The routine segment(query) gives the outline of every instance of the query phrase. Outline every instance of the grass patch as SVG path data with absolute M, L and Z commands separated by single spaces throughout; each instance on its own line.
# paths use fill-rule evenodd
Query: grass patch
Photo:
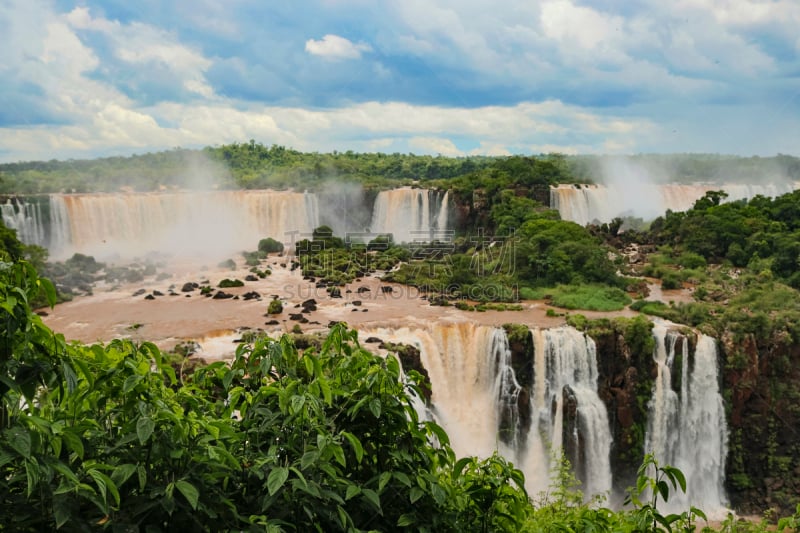
M 534 289 L 526 288 L 520 288 L 520 296 L 525 299 L 541 299 L 548 300 L 551 305 L 563 308 L 599 311 L 619 311 L 632 302 L 631 297 L 619 288 L 593 284 L 581 284 L 579 285 L 559 285 L 555 287 Z

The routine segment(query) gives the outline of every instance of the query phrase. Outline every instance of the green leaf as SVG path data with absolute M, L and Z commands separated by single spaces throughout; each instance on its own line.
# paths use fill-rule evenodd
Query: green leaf
M 275 467 L 270 473 L 267 480 L 267 488 L 270 496 L 274 495 L 283 485 L 287 479 L 290 471 L 284 467 Z
M 24 427 L 15 425 L 8 429 L 6 432 L 8 443 L 13 449 L 23 457 L 27 459 L 31 457 L 31 436 L 28 429 Z
M 49 279 L 45 278 L 40 278 L 37 280 L 37 284 L 44 293 L 50 307 L 53 308 L 57 300 L 56 289 L 54 285 Z
M 222 380 L 224 389 L 227 391 L 230 387 L 233 380 L 236 374 L 236 371 L 231 370 L 231 371 L 226 372 Z
M 70 500 L 68 497 L 60 496 L 53 497 L 53 511 L 56 527 L 56 529 L 59 529 L 71 519 L 71 509 Z
M 303 454 L 302 458 L 301 456 L 300 467 L 301 469 L 305 469 L 316 462 L 319 457 L 319 451 L 315 450 L 311 450 Z
M 425 494 L 424 490 L 419 487 L 412 487 L 409 494 L 410 503 L 414 503 L 418 500 Z
M 356 459 L 356 461 L 360 464 L 362 460 L 364 453 L 363 447 L 360 441 L 356 436 L 351 433 L 342 430 L 341 435 L 347 439 L 353 449 Z
M 107 484 L 102 473 L 95 469 L 88 469 L 87 473 L 95 482 L 98 488 L 104 502 L 106 501 L 107 493 Z
M 314 363 L 312 359 L 313 356 L 308 355 L 310 356 L 303 356 L 302 359 L 303 359 L 305 368 L 309 377 L 309 378 L 313 378 L 314 374 Z
M 373 415 L 377 418 L 379 418 L 381 413 L 381 402 L 379 398 L 374 398 L 369 401 L 369 408 Z
M 366 488 L 362 488 L 362 494 L 367 501 L 378 510 L 381 515 L 382 511 L 380 503 L 380 498 L 378 494 L 374 490 Z
M 294 395 L 291 400 L 291 413 L 298 413 L 302 408 L 305 403 L 306 398 L 302 395 Z
M 72 393 L 77 389 L 78 385 L 78 379 L 76 374 L 74 370 L 70 364 L 64 359 L 61 364 L 62 372 L 67 383 L 67 388 L 68 392 Z
M 378 492 L 382 492 L 384 488 L 392 477 L 392 473 L 390 472 L 384 472 L 380 475 L 378 487 Z
M 111 478 L 118 487 L 121 487 L 133 474 L 137 470 L 137 465 L 128 463 L 119 465 L 114 469 L 111 475 Z
M 138 438 L 141 445 L 145 444 L 152 434 L 155 428 L 155 422 L 151 418 L 147 417 L 140 417 L 137 422 L 136 429 Z
M 0 449 L 0 467 L 2 467 L 11 462 L 15 459 L 15 456 L 4 450 Z
M 139 482 L 139 488 L 141 492 L 145 489 L 147 482 L 147 473 L 145 467 L 140 464 L 137 468 L 137 474 Z
M 345 497 L 345 500 L 349 500 L 355 496 L 361 493 L 361 490 L 359 486 L 354 484 L 352 484 L 348 486 Z
M 685 494 L 686 490 L 686 480 L 684 475 L 682 471 L 676 467 L 666 466 L 663 470 L 669 475 L 674 487 L 676 484 L 676 480 L 681 489 Z
M 657 482 L 657 489 L 662 498 L 665 502 L 668 501 L 669 495 L 669 487 L 666 481 L 662 480 Z
M 90 469 L 86 472 L 95 482 L 102 497 L 102 501 L 94 501 L 106 514 L 108 511 L 108 493 L 110 493 L 116 505 L 119 506 L 120 502 L 120 496 L 117 488 L 114 482 L 105 474 L 96 469 Z
M 397 525 L 399 527 L 406 527 L 414 525 L 417 522 L 416 517 L 413 513 L 405 513 L 398 518 Z
M 319 376 L 318 382 L 323 395 L 324 400 L 327 405 L 332 405 L 332 395 L 331 388 L 327 380 Z
M 123 385 L 122 394 L 125 395 L 129 394 L 144 378 L 144 376 L 140 374 L 134 374 L 127 377 Z
M 700 509 L 692 506 L 690 509 L 693 514 L 707 521 L 708 519 L 705 513 Z
M 442 488 L 438 483 L 431 483 L 431 493 L 433 497 L 437 504 L 443 505 L 446 500 L 447 496 L 445 492 Z
M 395 478 L 396 479 L 402 484 L 407 487 L 411 487 L 412 483 L 409 477 L 403 472 L 398 471 L 393 474 Z
M 35 459 L 30 459 L 25 461 L 25 466 L 27 486 L 27 496 L 30 497 L 36 489 L 40 478 L 40 466 Z
M 59 461 L 52 464 L 55 470 L 60 473 L 75 486 L 81 483 L 80 482 L 76 474 L 66 465 L 65 465 Z
M 431 422 L 426 425 L 435 435 L 440 445 L 444 446 L 450 443 L 449 437 L 443 428 L 434 422 Z
M 198 505 L 199 495 L 199 490 L 190 483 L 184 480 L 179 480 L 175 482 L 175 486 L 179 491 L 186 499 L 194 510 L 196 510 Z
M 337 505 L 337 511 L 340 523 L 342 530 L 347 530 L 347 525 L 350 517 L 346 511 L 341 505 Z
M 462 472 L 466 465 L 470 464 L 472 461 L 472 457 L 464 457 L 456 462 L 453 468 L 453 478 L 457 478 L 461 476 Z
M 341 466 L 346 467 L 346 462 L 344 452 L 340 445 L 334 443 L 330 446 L 333 451 L 333 454 L 336 460 Z
M 88 383 L 90 387 L 94 385 L 94 372 L 92 372 L 86 362 L 77 358 L 72 360 L 71 359 L 71 363 L 77 367 L 80 371 L 84 378 Z

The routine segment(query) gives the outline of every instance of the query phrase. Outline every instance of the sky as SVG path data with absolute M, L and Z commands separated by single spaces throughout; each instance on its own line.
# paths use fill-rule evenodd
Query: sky
M 263 0 L 1 0 L 0 5 L 0 162 L 88 158 L 254 141 L 308 151 L 394 152 L 451 156 L 562 153 L 624 154 L 693 152 L 767 156 L 800 152 L 800 0 L 484 0 L 297 0 L 290 2 Z

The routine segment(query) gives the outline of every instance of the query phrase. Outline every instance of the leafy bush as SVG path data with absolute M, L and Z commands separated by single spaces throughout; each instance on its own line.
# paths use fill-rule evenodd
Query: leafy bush
M 682 287 L 681 276 L 677 272 L 671 271 L 667 271 L 662 275 L 661 279 L 662 281 L 661 285 L 662 289 L 669 290 L 674 289 L 678 289 Z
M 225 288 L 240 287 L 244 286 L 244 282 L 238 279 L 234 279 L 224 278 L 218 284 L 218 288 Z
M 269 302 L 267 312 L 269 314 L 279 314 L 283 312 L 283 306 L 280 300 L 275 298 Z
M 284 244 L 270 237 L 268 237 L 260 240 L 258 244 L 258 251 L 269 254 L 270 253 L 281 253 L 284 249 Z

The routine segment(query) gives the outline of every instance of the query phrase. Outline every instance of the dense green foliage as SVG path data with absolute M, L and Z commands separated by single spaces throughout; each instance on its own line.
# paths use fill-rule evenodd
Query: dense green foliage
M 722 192 L 711 192 L 696 202 L 693 208 L 685 212 L 668 212 L 665 217 L 657 219 L 651 226 L 651 231 L 657 243 L 671 245 L 684 251 L 698 255 L 710 263 L 728 262 L 737 267 L 744 267 L 758 259 L 769 259 L 768 267 L 775 276 L 796 287 L 800 286 L 800 190 L 777 198 L 756 197 L 748 201 L 722 202 L 726 195 Z M 696 262 L 686 267 L 691 268 L 706 265 Z
M 320 348 L 300 354 L 287 336 L 279 340 L 261 338 L 239 348 L 233 363 L 214 363 L 181 380 L 153 344 L 115 341 L 106 346 L 69 345 L 44 327 L 21 298 L 48 286 L 25 264 L 5 264 L 2 276 L 4 294 L 3 319 L 2 400 L 3 430 L 0 434 L 0 514 L 4 525 L 18 531 L 81 530 L 99 527 L 117 530 L 229 530 L 390 530 L 403 525 L 430 531 L 512 531 L 520 528 L 528 504 L 521 474 L 497 455 L 484 461 L 455 459 L 443 430 L 432 423 L 419 421 L 408 392 L 417 386 L 401 380 L 398 361 L 369 354 L 357 344 L 355 333 L 337 325 Z
M 153 344 L 116 340 L 105 346 L 69 344 L 45 327 L 26 302 L 42 290 L 54 301 L 53 285 L 39 278 L 29 263 L 0 264 L 0 325 L 0 524 L 14 531 L 66 530 L 161 531 L 188 529 L 196 531 L 389 531 L 406 528 L 422 531 L 691 531 L 701 512 L 693 508 L 680 515 L 663 515 L 658 508 L 659 499 L 667 500 L 671 490 L 686 490 L 681 472 L 646 460 L 630 496 L 631 510 L 620 512 L 584 504 L 566 465 L 558 474 L 551 492 L 532 504 L 525 492 L 523 474 L 497 454 L 484 460 L 455 457 L 443 430 L 433 422 L 420 421 L 410 395 L 422 396 L 413 371 L 405 381 L 396 358 L 374 356 L 359 346 L 355 332 L 340 324 L 332 328 L 327 339 L 301 353 L 287 335 L 278 340 L 257 336 L 239 347 L 232 363 L 219 362 L 179 375 Z M 796 526 L 800 513 L 779 526 Z M 725 523 L 735 528 L 735 518 Z
M 389 240 L 374 240 L 369 243 L 345 242 L 340 237 L 336 237 L 328 226 L 321 226 L 313 230 L 311 239 L 302 239 L 295 244 L 296 263 L 302 270 L 302 274 L 330 287 L 338 287 L 374 272 L 389 270 L 402 261 L 408 260 L 411 255 L 407 248 L 395 245 Z
M 586 228 L 572 222 L 560 220 L 557 212 L 546 208 L 539 202 L 507 190 L 499 193 L 490 210 L 489 227 L 496 232 L 490 235 L 482 234 L 457 238 L 451 244 L 435 243 L 418 245 L 411 261 L 388 275 L 385 279 L 415 286 L 432 293 L 437 293 L 447 298 L 462 298 L 479 301 L 516 301 L 521 298 L 538 298 L 545 294 L 557 295 L 566 308 L 616 310 L 630 301 L 620 288 L 625 287 L 627 280 L 617 275 L 617 266 L 609 257 L 609 249 Z M 543 289 L 563 286 L 555 291 Z
M 300 187 L 314 189 L 332 178 L 380 188 L 425 181 L 456 190 L 465 197 L 480 189 L 490 197 L 502 189 L 559 183 L 600 181 L 605 173 L 603 168 L 609 158 L 598 156 L 567 156 L 552 154 L 535 157 L 521 156 L 497 157 L 477 156 L 461 158 L 399 154 L 339 152 L 325 153 L 305 153 L 278 145 L 266 146 L 251 140 L 243 143 L 236 143 L 193 150 L 179 148 L 162 152 L 87 160 L 18 162 L 0 165 L 0 193 L 23 194 L 58 192 L 116 191 L 123 189 L 156 190 L 160 187 L 206 187 L 281 188 Z M 697 154 L 650 155 L 630 156 L 626 161 L 644 168 L 652 168 L 651 177 L 668 176 L 670 181 L 692 182 L 703 181 L 752 181 L 754 176 L 779 176 L 800 181 L 800 158 L 784 155 L 768 158 Z

